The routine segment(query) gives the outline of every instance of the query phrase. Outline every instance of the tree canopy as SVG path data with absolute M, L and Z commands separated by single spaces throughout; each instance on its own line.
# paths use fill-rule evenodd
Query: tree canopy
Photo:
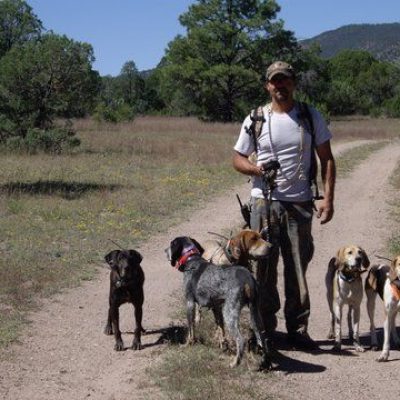
M 28 127 L 44 129 L 51 127 L 54 116 L 65 116 L 82 115 L 92 101 L 97 77 L 91 69 L 91 65 L 93 61 L 93 51 L 90 45 L 73 41 L 64 36 L 60 36 L 53 34 L 47 34 L 37 41 L 30 41 L 21 46 L 15 46 L 4 56 L 0 60 L 0 108 L 7 111 L 8 126 L 13 126 L 21 136 L 26 134 Z M 7 132 L 4 127 L 0 127 L 3 135 Z
M 52 147 L 52 141 L 57 142 L 56 146 L 59 152 L 62 141 L 66 143 L 73 134 L 72 130 L 53 126 L 56 117 L 65 117 L 82 116 L 93 108 L 93 103 L 98 91 L 98 73 L 92 70 L 94 56 L 92 46 L 86 43 L 81 43 L 53 33 L 42 34 L 42 24 L 25 1 L 19 0 L 5 0 L 0 2 L 0 142 L 27 143 L 28 138 L 33 139 L 37 148 L 41 141 L 49 151 Z
M 170 106 L 183 112 L 194 112 L 202 117 L 212 120 L 230 121 L 242 117 L 244 110 L 248 108 L 248 101 L 258 99 L 263 93 L 262 76 L 268 64 L 277 58 L 295 62 L 299 48 L 292 33 L 283 29 L 283 22 L 275 18 L 280 9 L 274 0 L 201 0 L 189 7 L 189 10 L 180 17 L 180 22 L 187 30 L 187 36 L 179 36 L 169 44 L 162 69 L 161 92 L 164 97 L 170 99 Z
M 43 27 L 41 22 L 33 12 L 32 8 L 23 0 L 2 0 L 0 3 L 0 57 L 7 53 L 15 44 L 22 44 L 31 40 L 39 38 Z

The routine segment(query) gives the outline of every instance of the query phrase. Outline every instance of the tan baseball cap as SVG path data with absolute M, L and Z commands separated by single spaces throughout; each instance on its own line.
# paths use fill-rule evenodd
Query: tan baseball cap
M 280 74 L 284 75 L 291 78 L 295 78 L 295 72 L 292 66 L 289 64 L 285 62 L 281 61 L 277 61 L 273 63 L 267 68 L 266 75 L 266 77 L 267 81 L 271 80 L 275 75 Z

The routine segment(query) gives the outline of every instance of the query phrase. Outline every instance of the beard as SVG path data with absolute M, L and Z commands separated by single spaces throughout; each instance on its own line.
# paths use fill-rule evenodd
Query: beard
M 281 88 L 274 91 L 274 95 L 275 99 L 279 102 L 283 102 L 288 100 L 289 98 L 289 91 L 285 88 Z

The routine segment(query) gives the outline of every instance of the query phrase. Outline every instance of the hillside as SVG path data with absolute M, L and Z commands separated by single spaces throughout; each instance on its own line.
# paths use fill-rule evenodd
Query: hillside
M 309 39 L 304 40 L 300 42 L 302 46 L 307 47 L 314 43 L 319 43 L 322 51 L 321 56 L 327 58 L 332 57 L 341 50 L 346 49 L 357 49 L 369 51 L 373 55 L 380 60 L 398 62 L 400 61 L 400 23 L 387 23 L 385 24 L 354 24 L 344 26 L 335 30 L 328 31 Z

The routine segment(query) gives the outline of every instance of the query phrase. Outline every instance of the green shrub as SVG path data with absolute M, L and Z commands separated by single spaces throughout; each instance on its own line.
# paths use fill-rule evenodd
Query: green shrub
M 37 128 L 29 129 L 25 137 L 19 136 L 12 136 L 6 140 L 6 148 L 12 151 L 17 151 L 26 152 L 31 154 L 41 152 L 59 154 L 66 150 L 69 150 L 80 145 L 80 141 L 79 138 L 75 137 L 75 133 L 72 129 L 60 127 L 55 127 L 47 130 Z
M 118 102 L 115 104 L 106 105 L 105 103 L 100 103 L 95 107 L 94 117 L 98 122 L 103 121 L 115 123 L 119 122 L 130 121 L 134 119 L 135 115 L 135 111 L 133 107 L 125 103 L 122 102 Z
M 384 103 L 384 107 L 386 110 L 387 116 L 391 117 L 396 118 L 400 117 L 400 95 L 397 95 Z

